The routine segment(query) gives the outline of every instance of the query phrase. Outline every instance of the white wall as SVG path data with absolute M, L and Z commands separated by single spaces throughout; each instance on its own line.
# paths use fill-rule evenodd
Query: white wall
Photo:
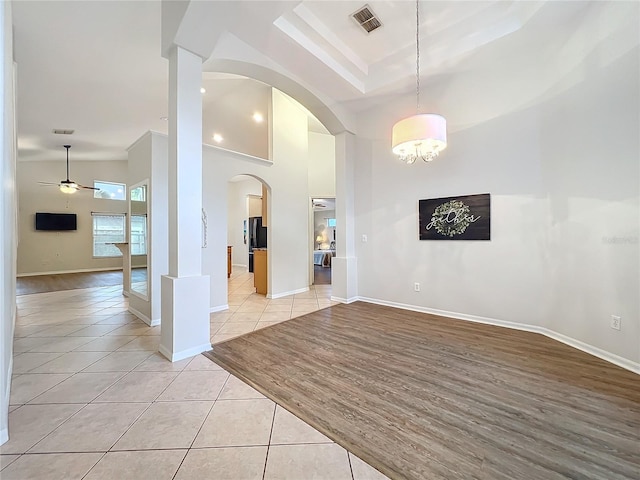
M 129 302 L 130 310 L 151 325 L 159 325 L 161 318 L 161 275 L 168 275 L 168 139 L 166 135 L 151 132 L 147 132 L 128 149 L 128 179 L 130 186 L 144 181 L 148 182 L 148 253 L 147 257 L 148 273 L 148 300 L 135 295 L 130 295 Z
M 318 198 L 335 198 L 335 139 L 333 135 L 317 133 L 309 131 L 308 136 L 309 176 L 309 193 L 311 197 Z
M 309 136 L 306 112 L 302 111 L 298 103 L 280 91 L 273 89 L 272 93 L 271 132 L 271 158 L 274 164 L 265 179 L 270 187 L 269 203 L 268 260 L 270 266 L 268 278 L 269 292 L 273 295 L 281 295 L 309 288 L 309 240 L 308 235 L 310 194 L 308 186 Z
M 16 140 L 15 125 L 14 81 L 11 2 L 3 2 L 0 8 L 0 37 L 2 41 L 0 52 L 0 109 L 3 113 L 0 129 L 0 150 L 2 157 L 0 168 L 0 182 L 2 186 L 0 197 L 0 239 L 1 244 L 0 259 L 0 316 L 0 445 L 9 440 L 8 421 L 8 414 L 12 368 L 13 338 L 15 322 L 16 304 L 16 245 L 17 241 L 16 214 L 16 172 L 15 145 Z
M 639 53 L 637 43 L 638 7 L 629 22 L 635 25 L 635 47 L 624 49 L 620 37 L 613 34 L 578 60 L 561 49 L 550 56 L 528 59 L 531 77 L 518 76 L 508 60 L 475 75 L 472 71 L 440 88 L 428 89 L 442 94 L 426 108 L 457 120 L 450 129 L 449 146 L 432 164 L 402 165 L 390 152 L 391 125 L 400 118 L 391 103 L 360 115 L 359 131 L 371 132 L 370 139 L 359 138 L 356 165 L 356 236 L 358 243 L 358 295 L 375 301 L 428 311 L 442 311 L 472 319 L 528 325 L 634 369 L 640 368 L 639 195 Z M 491 192 L 492 241 L 418 241 L 418 199 Z M 629 5 L 599 4 L 593 15 L 571 38 L 588 40 L 600 18 L 611 20 L 611 9 L 629 9 Z M 528 96 L 531 86 L 555 77 L 556 84 L 537 96 Z M 480 104 L 489 100 L 509 108 L 494 110 L 479 122 Z M 507 100 L 514 91 L 531 100 L 519 109 Z M 565 61 L 574 66 L 559 80 L 552 69 Z M 622 331 L 610 329 L 611 314 L 622 316 Z M 421 282 L 421 293 L 413 292 L 413 282 Z M 360 243 L 361 234 L 368 234 L 368 243 Z M 474 123 L 463 121 L 475 115 Z
M 19 275 L 122 268 L 122 257 L 106 258 L 93 258 L 92 211 L 110 213 L 125 213 L 128 209 L 125 201 L 95 198 L 92 191 L 82 190 L 72 194 L 62 194 L 56 186 L 44 186 L 37 183 L 41 181 L 54 183 L 66 178 L 66 152 L 61 147 L 60 158 L 49 161 L 18 161 L 17 166 L 19 221 L 18 271 Z M 83 185 L 92 186 L 95 180 L 123 183 L 127 183 L 127 161 L 84 161 L 80 158 L 75 158 L 73 148 L 70 151 L 70 178 Z M 78 229 L 74 231 L 52 232 L 34 230 L 35 212 L 70 213 L 77 214 Z
M 232 265 L 248 267 L 248 230 L 247 233 L 247 244 L 244 243 L 244 233 L 243 235 L 244 221 L 248 219 L 247 206 L 247 195 L 254 195 L 261 196 L 262 192 L 262 184 L 254 178 L 250 177 L 246 177 L 241 181 L 228 182 L 228 193 L 227 197 L 228 207 L 227 244 L 232 246 Z M 210 228 L 216 228 L 216 225 L 211 225 Z

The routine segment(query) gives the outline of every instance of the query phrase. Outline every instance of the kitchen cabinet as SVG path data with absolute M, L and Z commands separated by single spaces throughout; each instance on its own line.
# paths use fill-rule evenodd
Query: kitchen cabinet
M 261 196 L 252 195 L 248 195 L 248 217 L 262 217 L 262 205 L 263 204 Z
M 258 294 L 267 295 L 267 249 L 254 249 L 253 252 L 254 259 L 253 263 L 254 285 Z

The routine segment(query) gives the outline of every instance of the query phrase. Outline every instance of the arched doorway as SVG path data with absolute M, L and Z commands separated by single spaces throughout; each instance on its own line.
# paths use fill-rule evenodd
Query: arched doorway
M 229 289 L 228 288 L 229 306 L 234 303 L 234 295 L 239 294 L 256 293 L 266 296 L 268 290 L 267 283 L 268 263 L 264 264 L 262 260 L 258 262 L 258 272 L 255 271 L 255 256 L 257 252 L 264 256 L 268 247 L 268 187 L 264 182 L 252 175 L 240 174 L 229 179 L 227 187 L 227 239 L 230 267 L 228 267 Z
M 278 186 L 278 198 L 275 203 L 282 202 L 278 205 L 274 205 L 274 208 L 281 209 L 296 208 L 296 219 L 302 208 L 306 219 L 303 224 L 293 222 L 285 226 L 287 229 L 297 224 L 301 229 L 291 233 L 290 238 L 304 236 L 305 264 L 294 271 L 289 270 L 286 274 L 274 277 L 272 272 L 269 272 L 270 278 L 270 284 L 274 289 L 273 294 L 277 296 L 296 293 L 303 289 L 308 289 L 313 283 L 313 228 L 313 220 L 310 213 L 309 202 L 310 197 L 335 198 L 340 201 L 340 193 L 336 188 L 336 159 L 339 152 L 342 160 L 353 157 L 345 154 L 347 150 L 343 140 L 339 146 L 336 142 L 337 137 L 332 134 L 330 130 L 336 131 L 344 127 L 335 114 L 310 92 L 306 92 L 303 87 L 296 86 L 289 80 L 280 75 L 258 66 L 259 73 L 265 75 L 256 75 L 252 77 L 262 77 L 256 82 L 261 84 L 261 88 L 266 86 L 260 81 L 269 80 L 269 76 L 275 81 L 270 84 L 280 83 L 299 96 L 303 97 L 313 110 L 307 108 L 295 99 L 284 93 L 275 87 L 267 86 L 271 91 L 271 101 L 269 105 L 269 115 L 265 120 L 269 122 L 267 139 L 268 147 L 268 158 L 264 158 L 264 153 L 258 156 L 248 151 L 241 158 L 249 163 L 258 164 L 268 167 L 265 171 L 261 168 L 252 168 L 244 169 L 228 168 L 229 175 L 225 178 L 230 178 L 238 174 L 246 173 L 263 178 L 270 184 Z M 296 151 L 287 151 L 285 155 L 274 160 L 273 155 L 278 153 L 282 155 L 282 149 L 274 148 L 274 128 L 273 119 L 276 96 L 281 106 L 286 103 L 294 105 L 291 109 L 305 112 L 304 127 L 304 152 Z M 309 156 L 308 152 L 318 152 L 317 143 L 310 144 L 324 138 L 331 139 L 325 144 L 329 147 L 324 151 L 330 151 L 331 173 L 331 187 L 322 186 L 314 190 L 313 182 L 322 177 L 323 173 L 318 174 L 310 168 L 304 178 L 297 178 L 289 180 L 289 174 L 287 168 L 292 165 L 291 159 L 298 161 L 302 160 L 306 162 Z M 273 251 L 269 251 L 269 257 L 276 255 L 274 259 L 274 266 L 279 262 L 287 262 L 294 256 L 299 259 L 299 244 L 293 245 L 289 242 L 277 241 Z M 220 70 L 226 70 L 224 74 L 226 83 L 233 75 L 228 75 L 228 71 L 241 75 L 251 74 L 251 65 L 240 62 L 228 62 Z M 332 268 L 332 280 L 339 273 L 338 277 L 346 280 L 338 283 L 339 288 L 343 289 L 348 282 L 356 278 L 351 272 L 347 273 L 344 268 L 337 272 Z M 215 76 L 220 74 L 206 71 L 203 74 L 203 83 L 211 77 L 211 84 L 205 84 L 207 93 L 216 91 L 216 81 Z M 298 192 L 294 195 L 288 195 L 286 191 L 292 184 L 304 185 L 304 198 L 296 200 L 292 197 L 299 198 Z M 345 230 L 336 241 L 336 257 L 340 250 L 340 242 L 346 242 L 349 230 Z M 286 136 L 286 146 L 285 150 L 293 144 L 299 145 L 300 141 L 290 142 L 291 133 L 288 129 L 283 135 L 281 131 L 281 140 Z M 328 130 L 319 119 L 311 114 L 316 112 L 333 126 Z M 350 218 L 338 209 L 335 215 L 336 224 L 340 225 L 340 217 Z M 321 132 L 309 127 L 312 123 L 308 118 L 313 118 L 315 124 L 320 125 L 324 132 Z M 209 140 L 211 146 L 226 148 L 232 145 L 227 145 L 223 142 L 216 145 Z M 206 62 L 203 68 L 208 69 L 219 64 Z M 247 111 L 242 114 L 245 120 L 251 118 L 251 111 Z M 221 163 L 211 163 L 211 170 L 218 169 Z M 347 134 L 343 131 L 340 135 L 342 139 L 354 136 L 351 134 Z M 251 130 L 246 125 L 241 131 L 248 135 Z M 284 249 L 285 242 L 288 246 L 286 252 L 276 252 L 277 248 Z M 307 280 L 301 285 L 299 276 L 301 273 Z M 254 82 L 253 78 L 245 78 L 243 82 Z M 328 238 L 327 246 L 330 250 L 332 240 Z M 202 132 L 205 138 L 213 132 Z M 345 294 L 339 294 L 337 298 L 347 298 Z M 336 261 L 346 259 L 344 251 L 342 259 L 336 258 Z M 203 101 L 203 113 L 205 109 L 206 97 Z M 203 167 L 207 171 L 207 163 L 205 159 Z M 222 116 L 220 125 L 226 125 Z M 215 289 L 212 285 L 212 298 L 215 294 Z M 284 277 L 290 278 L 292 281 L 283 281 Z M 342 202 L 342 205 L 350 205 L 350 202 Z M 247 67 L 237 69 L 233 72 L 234 67 Z M 220 199 L 211 202 L 219 204 Z M 284 178 L 287 185 L 282 184 Z M 285 128 L 292 127 L 289 123 Z M 286 164 L 285 170 L 280 169 Z M 299 171 L 297 166 L 292 169 Z M 204 181 L 208 181 L 206 174 Z M 248 253 L 247 255 L 247 269 L 248 267 Z M 219 109 L 210 109 L 217 112 Z M 353 148 L 351 143 L 348 148 Z M 236 254 L 234 258 L 240 258 Z M 212 307 L 217 306 L 213 302 Z M 283 187 L 285 191 L 281 191 Z

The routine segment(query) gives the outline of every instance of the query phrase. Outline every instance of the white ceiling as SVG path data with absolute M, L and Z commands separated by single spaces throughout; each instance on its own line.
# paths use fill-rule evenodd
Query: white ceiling
M 251 136 L 256 138 L 247 153 L 257 154 L 265 148 L 266 124 L 256 125 L 250 117 L 255 110 L 267 114 L 269 87 L 257 81 L 214 72 L 224 61 L 241 58 L 263 67 L 276 68 L 331 106 L 337 106 L 352 114 L 365 111 L 395 95 L 415 92 L 415 3 L 411 1 L 235 1 L 192 2 L 183 16 L 178 36 L 197 50 L 207 51 L 212 55 L 203 65 L 203 142 L 212 143 L 211 135 L 219 130 L 226 140 L 225 148 L 235 148 Z M 148 130 L 167 132 L 167 62 L 161 55 L 161 3 L 156 1 L 28 1 L 13 2 L 17 88 L 18 143 L 20 160 L 63 160 L 65 142 L 73 145 L 72 160 L 126 160 L 126 148 Z M 451 75 L 535 53 L 546 39 L 558 39 L 551 33 L 589 8 L 591 2 L 553 2 L 553 15 L 549 14 L 548 2 L 501 1 L 449 2 L 421 1 L 421 78 L 423 83 L 445 79 Z M 383 27 L 367 35 L 349 16 L 367 2 L 382 21 Z M 51 134 L 52 128 L 76 129 L 70 137 Z M 514 32 L 520 32 L 517 42 L 509 42 Z

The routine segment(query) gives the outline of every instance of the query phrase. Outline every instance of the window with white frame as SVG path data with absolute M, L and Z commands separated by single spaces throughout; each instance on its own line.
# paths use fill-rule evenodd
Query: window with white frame
M 123 256 L 120 251 L 113 243 L 120 243 L 125 242 L 126 227 L 124 214 L 103 214 L 93 213 L 93 257 L 112 257 Z
M 94 188 L 99 189 L 94 191 L 94 198 L 110 199 L 115 200 L 126 200 L 126 185 L 121 183 L 110 182 L 94 180 Z
M 146 215 L 131 215 L 131 227 L 130 250 L 132 255 L 144 255 L 147 253 L 146 248 L 147 224 L 146 226 Z
M 146 190 L 145 186 L 139 186 L 141 187 L 134 188 L 131 190 L 130 195 L 132 201 L 138 201 L 142 202 L 146 201 Z

